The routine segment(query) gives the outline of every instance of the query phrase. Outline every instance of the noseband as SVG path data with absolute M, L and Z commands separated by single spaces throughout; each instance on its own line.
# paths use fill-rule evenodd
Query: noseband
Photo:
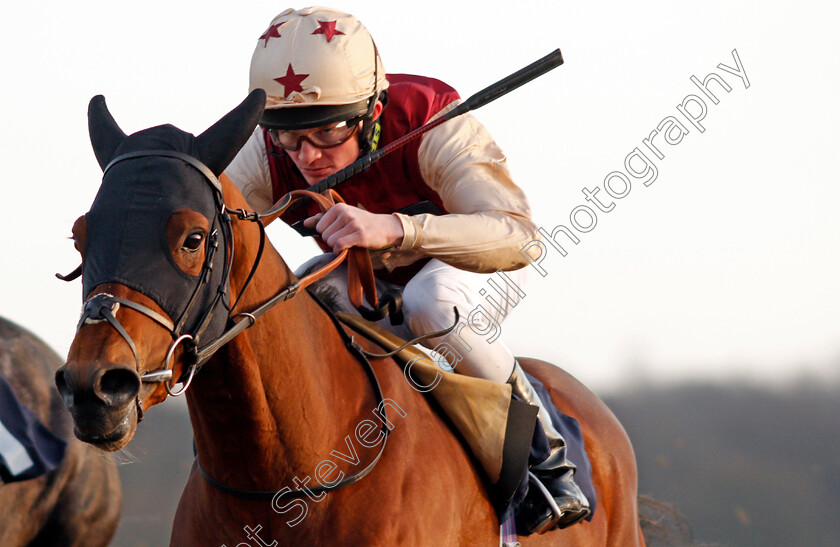
M 173 371 L 170 365 L 174 352 L 178 345 L 192 340 L 193 336 L 189 334 L 176 335 L 175 326 L 170 320 L 146 306 L 135 302 L 106 293 L 98 293 L 85 302 L 77 330 L 83 325 L 104 321 L 111 325 L 122 337 L 127 343 L 131 350 L 135 360 L 136 369 L 140 374 L 140 362 L 136 347 L 131 337 L 115 316 L 116 310 L 122 305 L 144 314 L 156 322 L 170 333 L 174 341 L 167 353 L 162 369 L 146 372 L 141 375 L 141 381 L 145 383 L 156 383 L 163 382 L 168 393 L 173 396 L 178 396 L 187 390 L 195 373 L 195 367 L 191 367 L 188 379 L 184 383 L 180 391 L 173 391 L 174 386 L 172 385 Z M 138 395 L 137 407 L 142 410 Z

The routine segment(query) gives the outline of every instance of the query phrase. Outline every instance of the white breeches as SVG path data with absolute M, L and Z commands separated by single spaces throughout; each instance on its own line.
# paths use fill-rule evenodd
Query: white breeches
M 452 327 L 455 317 L 453 308 L 457 308 L 460 318 L 457 326 L 449 334 L 422 342 L 425 347 L 431 349 L 441 367 L 471 376 L 505 383 L 513 370 L 514 356 L 499 339 L 502 322 L 524 295 L 525 269 L 491 274 L 479 274 L 458 269 L 433 258 L 403 288 L 403 311 L 406 319 L 402 325 L 392 326 L 388 318 L 378 321 L 379 325 L 407 340 L 418 336 Z M 342 312 L 357 313 L 347 297 L 347 268 L 343 265 L 318 282 L 317 294 L 322 294 L 326 284 L 331 306 Z M 333 255 L 327 254 L 313 258 L 298 268 L 297 276 L 331 259 Z M 399 286 L 377 279 L 378 294 Z

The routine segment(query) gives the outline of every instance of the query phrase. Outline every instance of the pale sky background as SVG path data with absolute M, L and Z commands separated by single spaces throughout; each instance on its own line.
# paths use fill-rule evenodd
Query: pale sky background
M 692 128 L 679 145 L 664 147 L 657 180 L 648 188 L 637 182 L 611 213 L 599 213 L 598 223 L 564 259 L 554 252 L 542 263 L 549 275 L 532 275 L 526 298 L 503 327 L 503 340 L 515 351 L 562 365 L 598 392 L 620 388 L 641 376 L 669 381 L 747 379 L 779 387 L 801 375 L 836 380 L 840 366 L 840 258 L 840 187 L 837 174 L 840 74 L 837 31 L 838 8 L 827 2 L 685 2 L 579 3 L 538 0 L 530 2 L 375 2 L 345 1 L 333 6 L 359 16 L 376 39 L 387 70 L 435 76 L 455 86 L 464 98 L 559 47 L 567 64 L 475 113 L 506 151 L 516 181 L 529 194 L 536 222 L 550 231 L 557 224 L 569 225 L 569 212 L 585 202 L 581 188 L 602 187 L 606 174 L 623 168 L 624 159 L 667 115 L 681 119 L 675 107 L 697 89 L 688 78 L 716 71 L 733 87 L 706 113 L 704 134 Z M 259 36 L 286 4 L 271 2 L 152 2 L 21 2 L 5 10 L 0 29 L 3 75 L 0 144 L 6 180 L 0 234 L 0 314 L 39 334 L 64 357 L 70 345 L 81 304 L 81 282 L 61 283 L 52 274 L 71 271 L 80 261 L 68 238 L 73 221 L 89 208 L 102 177 L 87 136 L 86 107 L 93 94 L 104 94 L 118 123 L 128 133 L 165 122 L 198 134 L 246 97 L 249 59 Z M 317 252 L 314 245 L 279 227 L 270 229 L 272 241 L 293 266 Z M 721 63 L 734 67 L 732 50 L 737 49 L 751 86 L 716 68 Z

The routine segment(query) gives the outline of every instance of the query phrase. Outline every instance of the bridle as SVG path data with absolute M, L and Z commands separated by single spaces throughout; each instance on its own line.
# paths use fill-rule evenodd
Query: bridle
M 348 257 L 350 299 L 357 307 L 361 306 L 363 296 L 376 307 L 377 301 L 370 257 L 365 249 L 344 249 L 331 262 L 288 286 L 254 310 L 231 315 L 250 282 L 260 262 L 265 241 L 264 218 L 281 215 L 299 199 L 311 198 L 325 211 L 341 198 L 333 190 L 324 195 L 305 190 L 295 190 L 284 196 L 273 209 L 263 214 L 241 209 L 228 209 L 224 202 L 221 182 L 207 166 L 192 156 L 169 150 L 141 150 L 117 156 L 104 168 L 103 177 L 115 163 L 143 157 L 158 156 L 182 160 L 202 173 L 212 187 L 222 234 L 224 255 L 222 279 L 211 304 L 205 310 L 198 310 L 202 318 L 192 332 L 183 332 L 183 328 L 202 290 L 210 289 L 207 285 L 219 245 L 218 232 L 214 231 L 208 239 L 202 271 L 185 310 L 177 324 L 149 307 L 134 301 L 107 293 L 98 293 L 85 300 L 77 331 L 85 324 L 104 321 L 113 327 L 127 343 L 133 354 L 137 371 L 143 383 L 163 383 L 170 396 L 179 396 L 187 391 L 198 368 L 225 344 L 255 323 L 257 319 L 278 304 L 295 296 L 300 289 L 307 287 L 333 270 Z M 333 314 L 322 304 L 333 321 L 350 352 L 362 363 L 375 395 L 377 407 L 381 409 L 383 438 L 378 454 L 366 467 L 356 473 L 348 475 L 335 485 L 310 487 L 305 490 L 255 491 L 230 487 L 206 474 L 196 454 L 196 463 L 202 475 L 212 486 L 229 494 L 250 499 L 287 499 L 336 490 L 352 484 L 367 475 L 378 462 L 383 452 L 390 432 L 381 388 L 364 350 L 341 326 Z M 234 245 L 231 223 L 232 216 L 239 220 L 256 222 L 260 230 L 260 245 L 252 267 L 235 303 L 225 310 L 229 315 L 225 331 L 214 340 L 200 348 L 195 343 L 224 299 L 229 287 Z M 115 316 L 117 309 L 122 305 L 141 313 L 169 332 L 173 341 L 160 368 L 141 373 L 139 355 L 131 337 Z M 184 346 L 183 358 L 185 369 L 174 384 L 173 355 L 180 344 Z M 66 276 L 57 275 L 61 280 L 70 281 L 80 276 L 83 270 L 81 266 Z M 135 400 L 139 423 L 143 414 L 139 392 Z M 173 389 L 178 382 L 184 383 L 180 390 Z
M 216 207 L 219 228 L 211 233 L 206 243 L 205 259 L 185 309 L 176 323 L 145 305 L 106 293 L 98 293 L 89 298 L 84 304 L 77 330 L 87 323 L 104 321 L 110 324 L 128 344 L 135 360 L 136 369 L 143 383 L 163 383 L 170 396 L 179 396 L 188 389 L 198 365 L 198 351 L 193 341 L 200 338 L 219 306 L 224 304 L 224 300 L 229 284 L 229 278 L 233 257 L 233 236 L 230 216 L 226 214 L 220 181 L 208 167 L 192 156 L 171 150 L 140 150 L 121 155 L 110 161 L 103 171 L 103 178 L 113 166 L 124 161 L 152 156 L 173 158 L 183 161 L 199 171 L 210 184 Z M 140 373 L 140 363 L 135 344 L 128 333 L 115 317 L 116 311 L 121 304 L 148 317 L 169 332 L 173 341 L 168 350 L 162 368 Z M 219 229 L 222 233 L 224 257 L 222 264 L 223 271 L 220 285 L 210 305 L 203 310 L 196 310 L 196 303 L 207 286 L 219 246 Z M 182 377 L 187 376 L 180 390 L 175 391 L 172 359 L 176 349 L 182 343 L 185 347 L 184 357 L 188 365 Z M 185 332 L 185 324 L 195 313 L 199 314 L 201 318 L 191 332 Z M 142 419 L 142 407 L 138 393 L 136 403 L 138 411 L 138 420 Z M 77 272 L 62 279 L 70 280 Z

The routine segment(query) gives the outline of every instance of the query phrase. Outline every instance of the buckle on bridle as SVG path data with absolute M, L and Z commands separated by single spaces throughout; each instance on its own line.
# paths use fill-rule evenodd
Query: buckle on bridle
M 183 384 L 182 388 L 177 391 L 173 391 L 174 385 L 172 382 L 173 378 L 173 372 L 174 364 L 170 368 L 170 363 L 174 354 L 176 347 L 182 342 L 193 339 L 192 335 L 184 334 L 174 341 L 166 356 L 164 364 L 164 371 L 169 372 L 169 378 L 165 381 L 164 386 L 168 394 L 173 397 L 176 397 L 183 394 L 190 386 L 195 374 L 197 367 L 194 365 L 190 366 L 190 370 L 188 378 Z

